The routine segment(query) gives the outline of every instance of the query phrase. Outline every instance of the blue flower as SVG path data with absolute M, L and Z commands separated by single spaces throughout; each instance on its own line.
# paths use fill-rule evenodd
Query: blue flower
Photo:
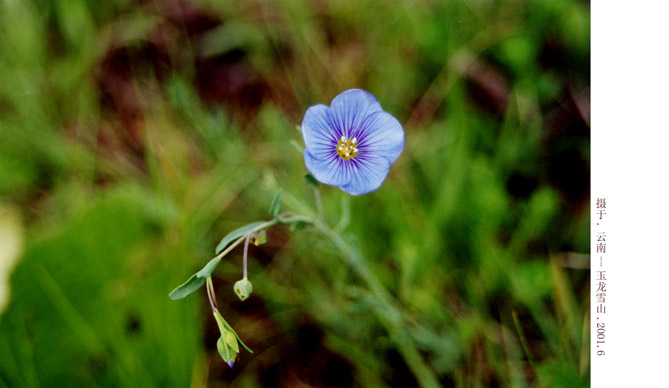
M 304 154 L 306 167 L 317 180 L 325 184 L 339 187 L 348 194 L 357 195 L 368 193 L 379 188 L 387 175 L 391 164 L 400 156 L 404 145 L 404 132 L 400 123 L 391 115 L 383 111 L 379 103 L 374 96 L 363 90 L 353 89 L 344 92 L 335 97 L 329 107 L 321 104 L 310 107 L 305 114 L 302 125 L 302 130 L 306 148 Z

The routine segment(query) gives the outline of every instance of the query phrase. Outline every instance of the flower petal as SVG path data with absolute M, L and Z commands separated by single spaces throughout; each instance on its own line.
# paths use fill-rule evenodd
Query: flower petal
M 310 151 L 312 155 L 318 159 L 327 159 L 333 152 L 336 156 L 336 148 L 338 139 L 331 123 L 329 108 L 322 104 L 318 104 L 309 108 L 306 112 L 302 124 L 302 132 L 306 147 Z
M 324 184 L 336 186 L 340 186 L 351 181 L 352 174 L 350 168 L 347 168 L 348 163 L 342 159 L 335 153 L 331 156 L 324 159 L 318 158 L 312 155 L 309 149 L 304 151 L 305 164 L 310 173 L 319 181 Z
M 404 132 L 400 123 L 391 115 L 383 111 L 380 105 L 374 96 L 362 90 L 354 89 L 343 92 L 332 100 L 330 107 L 320 104 L 308 109 L 303 120 L 302 129 L 306 147 L 304 154 L 306 167 L 318 181 L 330 185 L 338 186 L 343 190 L 353 195 L 364 194 L 378 189 L 387 176 L 390 166 L 400 155 L 404 146 Z M 353 156 L 346 160 L 336 152 L 341 137 L 356 141 L 348 144 L 354 144 Z
M 350 170 L 352 176 L 348 183 L 340 186 L 342 190 L 352 195 L 359 195 L 368 193 L 379 188 L 387 176 L 391 163 L 385 158 L 381 156 L 374 156 L 370 155 L 364 158 L 356 158 L 350 160 L 350 165 L 353 166 Z
M 344 92 L 335 97 L 330 105 L 330 112 L 336 134 L 335 139 L 339 139 L 342 135 L 350 139 L 351 135 L 364 119 L 369 115 L 373 113 L 382 111 L 380 104 L 373 95 L 365 91 L 358 89 L 352 89 Z
M 383 157 L 387 159 L 389 163 L 393 163 L 399 156 L 403 150 L 404 142 L 404 132 L 400 123 L 391 115 L 382 111 L 367 116 L 355 134 L 358 140 L 359 155 L 363 157 L 366 155 L 371 155 Z

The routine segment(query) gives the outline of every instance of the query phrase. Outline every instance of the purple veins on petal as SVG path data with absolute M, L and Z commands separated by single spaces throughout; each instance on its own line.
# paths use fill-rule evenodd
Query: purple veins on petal
M 379 188 L 387 175 L 391 164 L 400 156 L 404 145 L 404 132 L 400 123 L 391 115 L 383 110 L 374 96 L 362 90 L 353 89 L 344 92 L 334 98 L 329 107 L 321 104 L 310 107 L 305 114 L 302 125 L 303 135 L 306 147 L 304 154 L 306 167 L 316 179 L 325 184 L 336 186 L 354 196 L 370 192 Z

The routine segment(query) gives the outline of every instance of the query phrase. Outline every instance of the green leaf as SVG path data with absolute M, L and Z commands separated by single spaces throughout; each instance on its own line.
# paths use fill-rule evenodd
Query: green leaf
M 211 276 L 211 275 L 223 257 L 215 257 L 208 262 L 202 269 L 188 279 L 185 283 L 178 287 L 169 294 L 170 298 L 174 300 L 181 299 L 200 288 L 205 282 L 207 277 Z M 247 234 L 256 228 L 266 223 L 261 221 L 260 221 L 246 225 L 231 232 L 222 239 L 216 249 L 216 254 L 218 254 L 234 240 Z M 266 241 L 266 235 L 261 234 L 253 241 L 257 246 Z
M 280 188 L 279 190 L 275 196 L 270 207 L 269 212 L 272 217 L 277 217 L 278 213 L 279 213 L 282 195 L 282 191 Z
M 234 240 L 247 234 L 257 227 L 265 223 L 262 221 L 258 221 L 244 226 L 234 230 L 227 234 L 220 242 L 216 248 L 215 253 L 218 254 L 221 252 Z
M 199 277 L 205 280 L 208 276 L 209 278 L 213 272 L 222 259 L 222 257 L 216 257 L 212 259 L 211 259 L 202 269 L 195 274 Z
M 235 331 L 232 331 L 232 332 L 235 336 L 240 345 L 250 353 L 253 354 L 254 352 L 247 346 L 244 343 L 239 337 Z
M 194 274 L 184 283 L 172 291 L 169 296 L 172 300 L 176 300 L 181 299 L 185 297 L 200 288 L 206 281 L 206 277 L 199 277 L 198 274 Z
M 318 182 L 315 177 L 311 174 L 308 173 L 304 175 L 304 178 L 307 183 L 308 184 L 314 188 L 318 188 L 319 183 Z

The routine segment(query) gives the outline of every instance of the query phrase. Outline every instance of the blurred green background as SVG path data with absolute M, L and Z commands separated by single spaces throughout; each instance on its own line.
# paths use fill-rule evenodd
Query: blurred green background
M 415 386 L 433 383 L 449 387 L 589 387 L 589 97 L 590 13 L 588 2 L 571 0 L 381 1 L 376 0 L 308 1 L 187 1 L 1 0 L 0 5 L 0 302 L 0 385 L 15 387 L 198 387 Z M 387 331 L 375 310 L 375 298 L 329 242 L 312 229 L 271 228 L 266 245 L 250 248 L 249 274 L 255 293 L 243 304 L 233 295 L 232 284 L 241 277 L 241 248 L 225 258 L 214 274 L 221 312 L 255 353 L 242 352 L 233 370 L 223 363 L 216 351 L 217 329 L 203 290 L 176 302 L 166 295 L 206 263 L 222 235 L 243 224 L 268 218 L 267 209 L 279 186 L 288 194 L 282 208 L 299 212 L 299 204 L 314 205 L 314 194 L 301 177 L 307 171 L 293 141 L 303 144 L 297 126 L 307 108 L 354 86 L 370 91 L 405 126 L 406 148 L 379 191 L 349 199 L 337 188 L 321 187 L 326 221 L 335 226 L 344 207 L 351 206 L 350 222 L 342 234 L 356 245 L 400 311 L 401 334 Z M 417 349 L 419 369 L 412 367 L 403 350 L 409 346 Z

